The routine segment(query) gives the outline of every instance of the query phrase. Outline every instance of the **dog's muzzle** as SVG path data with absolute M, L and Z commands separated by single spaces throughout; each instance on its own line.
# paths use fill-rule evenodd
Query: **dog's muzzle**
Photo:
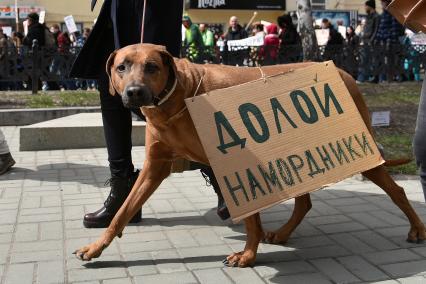
M 145 85 L 135 84 L 131 84 L 133 85 L 128 85 L 124 90 L 122 97 L 123 104 L 125 107 L 132 108 L 139 108 L 143 106 L 153 105 L 153 96 L 151 90 Z

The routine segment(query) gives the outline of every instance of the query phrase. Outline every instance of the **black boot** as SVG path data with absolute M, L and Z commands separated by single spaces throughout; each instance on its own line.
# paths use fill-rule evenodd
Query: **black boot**
M 212 185 L 214 190 L 216 193 L 218 197 L 217 215 L 223 220 L 230 218 L 230 215 L 227 207 L 219 187 L 218 183 L 211 167 L 206 167 L 208 168 L 204 168 L 200 169 L 200 170 L 208 185 Z
M 0 175 L 4 174 L 5 173 L 10 170 L 10 169 L 15 163 L 15 161 L 9 151 L 9 153 L 4 154 L 0 154 Z
M 86 214 L 84 217 L 83 223 L 86 228 L 104 228 L 108 227 L 113 218 L 129 194 L 138 176 L 139 172 L 138 170 L 129 177 L 130 178 L 113 177 L 108 180 L 106 184 L 110 183 L 111 190 L 109 195 L 104 203 L 104 206 L 95 212 Z M 141 221 L 141 209 L 140 209 L 130 221 L 130 223 L 137 223 Z

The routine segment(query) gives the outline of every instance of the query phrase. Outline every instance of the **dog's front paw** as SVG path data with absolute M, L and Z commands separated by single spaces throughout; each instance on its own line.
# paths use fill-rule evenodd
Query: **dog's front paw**
M 412 226 L 408 235 L 407 242 L 414 243 L 424 243 L 424 242 L 426 239 L 426 230 L 424 225 L 422 224 L 420 224 L 416 226 Z
M 231 267 L 239 267 L 243 268 L 244 267 L 253 266 L 255 262 L 256 255 L 253 251 L 249 250 L 245 250 L 245 251 L 234 253 L 227 257 L 223 262 L 226 266 Z
M 79 260 L 85 261 L 89 261 L 94 258 L 98 258 L 102 253 L 104 249 L 108 246 L 102 241 L 97 241 L 81 248 L 73 252 Z
M 274 244 L 285 244 L 288 240 L 290 236 L 290 234 L 288 234 L 278 231 L 274 231 L 276 232 L 267 232 L 263 240 L 265 243 Z

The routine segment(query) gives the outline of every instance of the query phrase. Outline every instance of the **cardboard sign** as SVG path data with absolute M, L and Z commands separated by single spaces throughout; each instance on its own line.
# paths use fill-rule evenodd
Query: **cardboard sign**
M 72 15 L 70 15 L 65 17 L 64 16 L 64 21 L 68 30 L 69 33 L 74 33 L 78 31 L 78 29 L 75 23 L 74 19 Z
M 376 167 L 384 162 L 380 154 L 334 64 L 330 61 L 313 65 L 309 67 L 228 88 L 213 91 L 197 97 L 186 99 L 186 103 L 198 134 L 210 163 L 215 173 L 233 221 L 238 221 L 263 209 L 339 181 L 357 173 Z
M 374 112 L 371 114 L 372 126 L 389 126 L 390 124 L 390 111 L 381 111 L 379 112 Z

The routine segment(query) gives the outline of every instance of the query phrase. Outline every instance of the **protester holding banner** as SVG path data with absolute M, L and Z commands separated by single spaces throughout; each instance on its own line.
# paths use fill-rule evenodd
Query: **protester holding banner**
M 232 16 L 229 21 L 229 27 L 224 37 L 225 41 L 239 40 L 244 39 L 248 37 L 248 33 L 239 23 L 237 16 Z M 227 58 L 224 64 L 236 66 L 242 66 L 245 58 L 248 53 L 247 48 L 232 48 L 228 47 Z

